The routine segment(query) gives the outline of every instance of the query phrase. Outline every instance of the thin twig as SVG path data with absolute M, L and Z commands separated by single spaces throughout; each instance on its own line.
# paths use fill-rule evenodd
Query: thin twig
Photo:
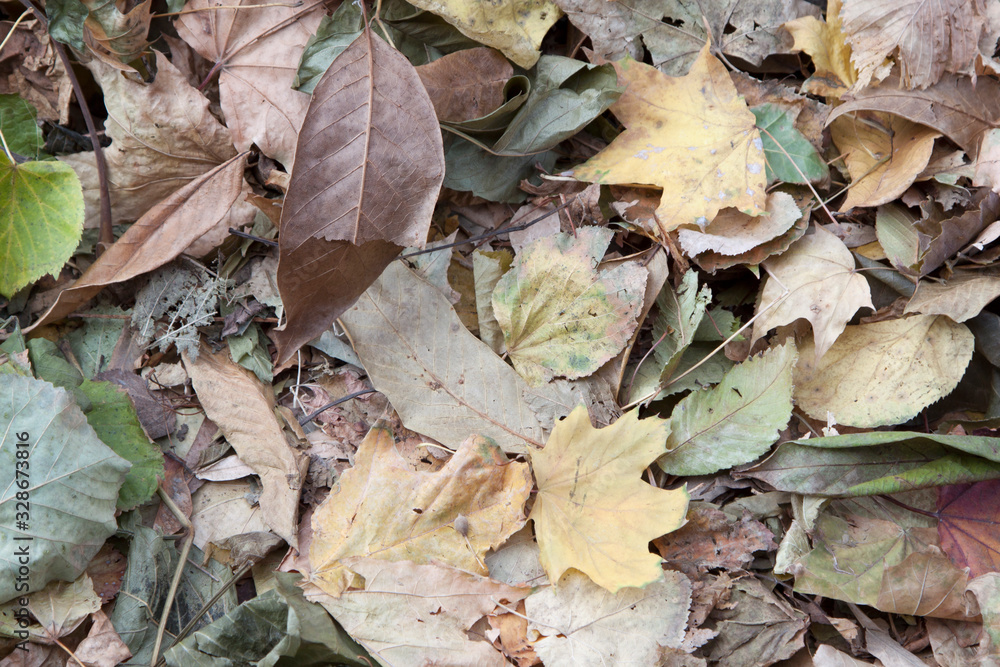
M 72 64 L 62 45 L 55 38 L 50 38 L 50 43 L 60 58 L 63 64 L 74 91 L 75 96 L 85 120 L 93 147 L 98 175 L 100 199 L 100 228 L 99 239 L 95 253 L 100 256 L 107 247 L 114 243 L 114 238 L 112 226 L 112 212 L 108 184 L 106 163 L 93 118 L 78 80 L 73 70 Z M 36 17 L 47 30 L 48 24 L 47 18 L 44 13 L 32 4 L 30 0 L 20 0 L 21 4 L 33 11 Z
M 377 390 L 373 389 L 369 389 L 352 393 L 325 405 L 309 415 L 298 420 L 301 427 L 302 426 L 313 420 L 323 412 L 342 403 L 360 396 L 372 393 L 376 393 Z
M 193 541 L 194 535 L 193 526 L 181 510 L 164 490 L 162 484 L 156 489 L 163 502 L 187 532 L 181 551 L 179 561 L 163 607 L 150 662 L 151 667 L 157 665 L 167 622 Z

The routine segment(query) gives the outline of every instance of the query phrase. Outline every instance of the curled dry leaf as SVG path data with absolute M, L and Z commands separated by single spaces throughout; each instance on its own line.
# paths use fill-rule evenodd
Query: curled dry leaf
M 504 103 L 504 87 L 513 74 L 513 68 L 499 52 L 484 47 L 459 51 L 417 68 L 417 72 L 427 91 L 440 121 L 459 122 L 480 118 L 493 112 Z
M 168 263 L 213 231 L 244 224 L 253 216 L 253 208 L 243 201 L 246 154 L 241 154 L 207 172 L 158 204 L 139 219 L 70 287 L 62 291 L 53 305 L 26 332 L 66 316 L 94 297 L 106 286 L 125 281 L 158 268 Z
M 219 71 L 221 105 L 236 147 L 243 152 L 255 143 L 264 154 L 288 166 L 293 162 L 297 134 L 310 100 L 308 95 L 291 89 L 301 54 L 309 37 L 315 32 L 324 13 L 322 0 L 306 0 L 302 3 L 273 3 L 261 8 L 256 0 L 235 0 L 217 8 L 215 0 L 191 0 L 175 24 L 178 34 L 203 57 L 214 63 Z
M 424 246 L 431 217 L 444 175 L 444 158 L 440 128 L 430 100 L 413 66 L 399 53 L 369 31 L 362 33 L 334 62 L 316 86 L 298 140 L 298 152 L 283 207 L 277 280 L 288 317 L 285 330 L 276 334 L 279 362 L 288 358 L 298 347 L 321 334 L 368 286 L 398 251 L 397 246 Z M 337 274 L 348 277 L 344 283 L 329 284 Z M 344 257 L 350 257 L 350 266 L 345 268 Z
M 683 225 L 705 226 L 723 207 L 734 207 L 751 216 L 764 213 L 766 175 L 763 145 L 754 116 L 739 96 L 724 66 L 713 56 L 707 44 L 685 77 L 668 77 L 652 67 L 627 59 L 613 63 L 620 79 L 629 88 L 610 109 L 628 129 L 613 140 L 610 145 L 569 174 L 579 180 L 609 184 L 647 184 L 663 187 L 663 195 L 656 212 L 659 231 L 663 235 Z
M 733 209 L 725 209 L 702 231 L 682 228 L 678 232 L 678 239 L 686 255 L 693 256 L 710 251 L 725 255 L 738 255 L 748 251 L 787 232 L 802 217 L 802 213 L 796 205 L 793 196 L 783 192 L 775 192 L 768 196 L 765 214 L 757 217 L 749 216 Z
M 184 362 L 207 417 L 217 424 L 241 459 L 260 476 L 263 489 L 259 502 L 268 526 L 293 547 L 297 546 L 296 530 L 301 478 L 299 458 L 288 445 L 273 411 L 274 401 L 272 387 L 264 385 L 251 373 L 232 362 L 226 351 L 213 355 L 210 350 L 202 350 L 196 361 L 184 354 Z

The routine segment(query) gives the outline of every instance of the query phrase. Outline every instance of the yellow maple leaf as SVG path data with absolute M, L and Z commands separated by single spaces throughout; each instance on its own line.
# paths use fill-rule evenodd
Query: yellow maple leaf
M 817 72 L 802 85 L 804 92 L 836 98 L 847 92 L 857 82 L 857 73 L 851 61 L 851 47 L 846 41 L 840 17 L 841 0 L 829 0 L 826 21 L 810 16 L 806 16 L 787 22 L 783 26 L 792 36 L 794 40 L 793 50 L 802 51 L 811 57 Z
M 578 180 L 608 184 L 643 184 L 663 187 L 663 193 L 656 214 L 661 234 L 692 223 L 704 228 L 723 207 L 734 207 L 753 217 L 764 213 L 766 176 L 763 146 L 754 116 L 738 93 L 723 65 L 711 55 L 707 43 L 685 77 L 668 77 L 652 67 L 627 58 L 614 63 L 621 83 L 627 85 L 626 92 L 610 109 L 627 129 L 606 148 L 570 173 Z
M 562 16 L 562 12 L 553 0 L 506 0 L 502 2 L 484 2 L 480 0 L 414 0 L 411 4 L 439 16 L 459 30 L 464 35 L 482 44 L 495 48 L 520 67 L 528 69 L 534 66 L 540 56 L 539 48 L 542 40 L 554 23 Z
M 556 424 L 545 448 L 529 455 L 538 490 L 531 514 L 540 551 L 541 563 L 551 581 L 557 581 L 570 567 L 583 572 L 601 587 L 613 592 L 625 587 L 642 587 L 660 578 L 662 574 L 659 557 L 649 552 L 648 542 L 683 525 L 689 498 L 686 489 L 661 490 L 643 482 L 640 477 L 643 470 L 666 451 L 665 444 L 670 431 L 668 421 L 655 417 L 639 420 L 636 409 L 625 413 L 617 422 L 603 429 L 593 429 L 584 406 L 578 406 L 567 418 Z
M 528 465 L 510 462 L 492 439 L 473 435 L 461 445 L 445 466 L 435 473 L 413 471 L 396 449 L 391 429 L 377 425 L 370 430 L 356 454 L 354 467 L 345 472 L 336 488 L 316 510 L 312 520 L 314 534 L 309 553 L 314 583 L 328 594 L 338 596 L 355 578 L 342 561 L 359 555 L 388 561 L 439 562 L 476 574 L 487 574 L 482 558 L 487 550 L 498 546 L 525 524 L 523 509 L 532 485 Z

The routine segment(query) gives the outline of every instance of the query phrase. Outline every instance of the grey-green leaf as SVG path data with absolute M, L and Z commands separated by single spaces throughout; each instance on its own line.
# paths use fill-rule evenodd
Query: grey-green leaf
M 671 415 L 671 433 L 667 442 L 668 452 L 657 461 L 660 467 L 669 474 L 688 476 L 706 474 L 752 461 L 763 454 L 777 440 L 779 431 L 787 425 L 792 409 L 792 373 L 797 356 L 794 344 L 789 342 L 746 361 L 729 371 L 718 386 L 690 394 L 679 403 Z
M 311 94 L 317 83 L 337 56 L 347 48 L 361 33 L 363 25 L 363 19 L 359 6 L 352 2 L 342 2 L 332 15 L 324 16 L 314 35 L 310 37 L 304 49 L 292 87 L 302 92 Z
M 829 170 L 825 162 L 810 142 L 794 126 L 786 111 L 772 104 L 764 104 L 750 109 L 755 114 L 757 127 L 761 129 L 761 138 L 765 155 L 767 179 L 769 184 L 777 181 L 802 184 L 822 181 L 828 177 Z
M 72 581 L 78 577 L 109 536 L 116 531 L 115 507 L 119 491 L 130 465 L 101 442 L 68 392 L 47 382 L 21 376 L 5 376 L 0 392 L 0 510 L 0 550 L 5 556 L 0 561 L 0 603 L 17 595 L 18 561 L 13 556 L 18 547 L 28 546 L 30 550 L 30 591 L 37 591 L 53 580 Z

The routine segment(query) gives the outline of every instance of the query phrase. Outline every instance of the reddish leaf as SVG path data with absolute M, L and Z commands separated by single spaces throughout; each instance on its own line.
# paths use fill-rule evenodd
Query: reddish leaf
M 939 518 L 938 531 L 942 548 L 957 567 L 970 567 L 970 579 L 986 573 L 1000 571 L 1000 505 L 996 502 L 1000 489 L 1000 480 L 990 480 L 971 484 L 939 487 L 937 504 Z

